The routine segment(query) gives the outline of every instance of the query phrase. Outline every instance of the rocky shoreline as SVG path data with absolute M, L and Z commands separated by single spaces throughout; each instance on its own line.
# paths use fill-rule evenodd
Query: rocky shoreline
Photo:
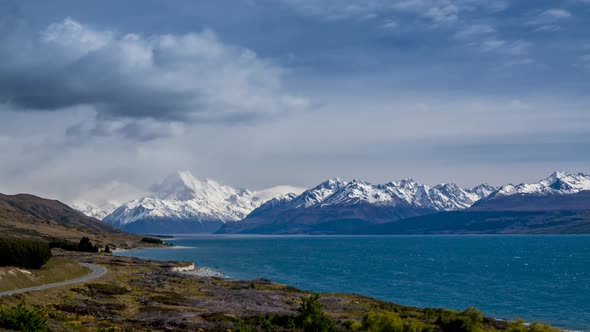
M 231 280 L 221 277 L 219 273 L 210 269 L 197 267 L 192 262 L 163 262 L 103 254 L 86 254 L 60 251 L 59 255 L 81 262 L 97 264 L 107 268 L 105 276 L 88 283 L 0 299 L 0 308 L 23 303 L 41 308 L 46 312 L 50 329 L 58 331 L 117 331 L 121 330 L 142 331 L 225 331 L 231 330 L 260 331 L 278 330 L 289 331 L 305 330 L 300 323 L 302 305 L 311 298 L 311 293 L 265 280 Z M 427 309 L 408 307 L 363 296 L 350 294 L 320 294 L 317 298 L 317 308 L 321 308 L 320 320 L 330 328 L 322 331 L 344 330 L 376 330 L 368 328 L 371 320 L 389 320 L 393 323 L 417 327 L 413 331 L 453 331 L 452 324 L 474 324 L 478 331 L 559 331 L 552 328 L 539 325 L 533 329 L 523 325 L 484 317 L 475 309 L 459 312 L 441 309 Z

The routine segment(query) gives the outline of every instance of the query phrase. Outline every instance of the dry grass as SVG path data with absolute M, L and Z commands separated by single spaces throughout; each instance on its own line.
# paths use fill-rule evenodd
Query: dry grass
M 5 291 L 36 286 L 78 278 L 90 273 L 90 270 L 81 266 L 74 260 L 62 257 L 53 257 L 40 269 L 26 269 L 10 267 L 0 267 L 0 291 Z

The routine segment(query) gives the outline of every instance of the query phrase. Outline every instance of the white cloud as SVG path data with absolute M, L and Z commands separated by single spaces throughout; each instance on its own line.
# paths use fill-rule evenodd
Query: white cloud
M 311 0 L 281 0 L 308 15 L 331 19 L 341 19 L 345 18 L 358 17 L 362 18 L 377 13 L 383 13 L 394 12 L 402 14 L 409 14 L 418 16 L 428 20 L 436 24 L 451 24 L 457 21 L 460 17 L 461 13 L 482 9 L 488 11 L 498 11 L 506 9 L 509 5 L 507 1 L 501 0 L 492 1 L 476 0 L 401 0 L 397 1 L 379 0 L 367 0 L 363 1 L 349 0 L 325 0 L 321 1 Z
M 454 37 L 458 39 L 465 39 L 478 38 L 484 35 L 495 33 L 496 31 L 495 27 L 488 24 L 473 24 L 455 33 Z
M 179 130 L 176 124 L 160 124 L 160 122 L 232 122 L 251 121 L 307 108 L 307 99 L 286 93 L 281 85 L 285 70 L 272 62 L 259 57 L 251 50 L 225 44 L 210 30 L 182 35 L 155 35 L 121 34 L 108 30 L 98 30 L 68 18 L 61 22 L 52 24 L 36 37 L 32 36 L 24 42 L 5 40 L 0 47 L 0 55 L 5 59 L 0 66 L 0 98 L 10 101 L 14 108 L 40 110 L 56 110 L 77 106 L 86 106 L 95 110 L 97 122 L 93 127 L 87 125 L 72 129 L 72 132 L 104 134 L 120 133 L 127 137 L 144 139 Z
M 527 25 L 535 27 L 533 31 L 538 32 L 552 32 L 556 31 L 561 30 L 561 26 L 557 23 L 565 20 L 572 18 L 573 16 L 568 10 L 559 8 L 552 8 L 543 11 L 537 14 L 534 18 L 529 20 L 526 24 Z
M 568 18 L 572 17 L 572 14 L 568 11 L 564 9 L 552 8 L 554 9 L 550 9 L 543 11 L 539 16 L 554 19 L 561 19 Z
M 385 21 L 382 25 L 383 28 L 389 30 L 394 30 L 398 28 L 399 26 L 399 25 L 396 21 L 392 20 Z
M 486 52 L 492 52 L 508 56 L 519 57 L 523 57 L 528 55 L 530 47 L 533 45 L 529 42 L 521 40 L 509 41 L 501 39 L 494 38 L 490 38 L 483 41 L 479 44 L 481 51 Z M 527 58 L 526 61 L 520 63 L 530 63 L 531 59 Z

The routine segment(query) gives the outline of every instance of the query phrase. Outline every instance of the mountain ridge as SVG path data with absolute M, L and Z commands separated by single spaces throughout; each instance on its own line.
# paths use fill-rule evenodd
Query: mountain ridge
M 119 246 L 129 243 L 138 242 L 138 238 L 98 220 L 84 215 L 80 212 L 59 201 L 43 198 L 28 194 L 6 195 L 0 193 L 0 232 L 3 236 L 28 237 L 50 240 L 57 239 L 63 239 L 78 242 L 82 236 L 87 236 L 95 243 L 102 244 L 115 243 Z
M 244 218 L 253 210 L 265 202 L 270 197 L 282 195 L 288 190 L 300 191 L 297 187 L 283 186 L 275 187 L 259 191 L 251 191 L 247 189 L 230 187 L 209 179 L 203 180 L 197 180 L 189 171 L 180 171 L 165 178 L 162 182 L 151 187 L 152 195 L 145 197 L 139 198 L 126 203 L 116 209 L 102 220 L 117 227 L 135 232 L 173 231 L 182 232 L 211 232 L 217 230 L 224 223 L 238 221 Z
M 496 189 L 492 186 L 483 184 L 466 190 L 452 183 L 440 184 L 432 187 L 419 183 L 412 179 L 408 179 L 376 185 L 357 179 L 347 182 L 337 178 L 327 180 L 297 196 L 284 196 L 270 201 L 251 212 L 245 219 L 238 223 L 226 224 L 220 229 L 219 233 L 249 233 L 261 231 L 286 234 L 310 231 L 319 225 L 338 220 L 353 220 L 357 223 L 381 223 L 443 211 L 450 211 L 468 208 L 475 202 Z

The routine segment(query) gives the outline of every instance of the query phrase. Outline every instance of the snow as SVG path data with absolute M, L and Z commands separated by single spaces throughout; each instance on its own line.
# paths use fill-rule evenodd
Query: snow
M 285 209 L 291 209 L 336 206 L 348 206 L 362 204 L 388 206 L 413 207 L 431 209 L 439 211 L 448 211 L 468 208 L 477 201 L 487 196 L 497 188 L 487 185 L 483 185 L 470 189 L 463 189 L 454 184 L 442 184 L 432 187 L 419 183 L 412 179 L 406 179 L 396 182 L 375 185 L 362 180 L 354 180 L 350 182 L 345 182 L 337 178 L 330 179 L 292 199 L 273 200 L 271 204 L 275 207 L 279 206 Z
M 235 188 L 221 184 L 213 180 L 198 180 L 189 171 L 181 171 L 166 178 L 163 182 L 152 187 L 150 196 L 133 200 L 121 206 L 119 202 L 111 201 L 98 205 L 81 200 L 73 203 L 73 207 L 90 216 L 115 224 L 123 225 L 144 219 L 157 218 L 169 218 L 195 221 L 214 220 L 224 222 L 240 221 L 255 209 L 291 209 L 365 204 L 387 206 L 413 207 L 446 211 L 466 209 L 482 198 L 523 194 L 545 195 L 570 194 L 585 190 L 590 190 L 590 175 L 555 172 L 548 177 L 536 183 L 515 185 L 511 184 L 498 188 L 485 184 L 470 188 L 464 189 L 452 183 L 439 184 L 431 187 L 420 183 L 411 178 L 389 183 L 375 185 L 362 180 L 354 180 L 347 182 L 337 178 L 330 179 L 309 190 L 285 185 L 258 191 Z
M 258 191 L 230 187 L 209 179 L 203 181 L 196 179 L 189 171 L 181 171 L 166 178 L 162 183 L 152 186 L 150 196 L 133 200 L 121 206 L 104 218 L 105 222 L 121 226 L 141 220 L 149 219 L 168 218 L 195 222 L 208 221 L 216 221 L 227 222 L 238 221 L 244 218 L 252 211 L 267 201 L 275 197 L 285 195 L 292 192 L 300 193 L 305 189 L 288 186 L 280 186 Z
M 114 211 L 122 203 L 112 200 L 98 204 L 93 203 L 83 200 L 78 200 L 71 203 L 70 206 L 75 209 L 79 211 L 85 215 L 96 219 L 101 220 Z
M 529 184 L 523 183 L 517 185 L 509 184 L 501 187 L 491 196 L 495 197 L 515 195 L 519 194 L 546 195 L 553 195 L 574 194 L 586 190 L 590 190 L 590 176 L 582 173 L 572 174 L 565 172 L 555 172 L 548 177 L 536 183 Z

